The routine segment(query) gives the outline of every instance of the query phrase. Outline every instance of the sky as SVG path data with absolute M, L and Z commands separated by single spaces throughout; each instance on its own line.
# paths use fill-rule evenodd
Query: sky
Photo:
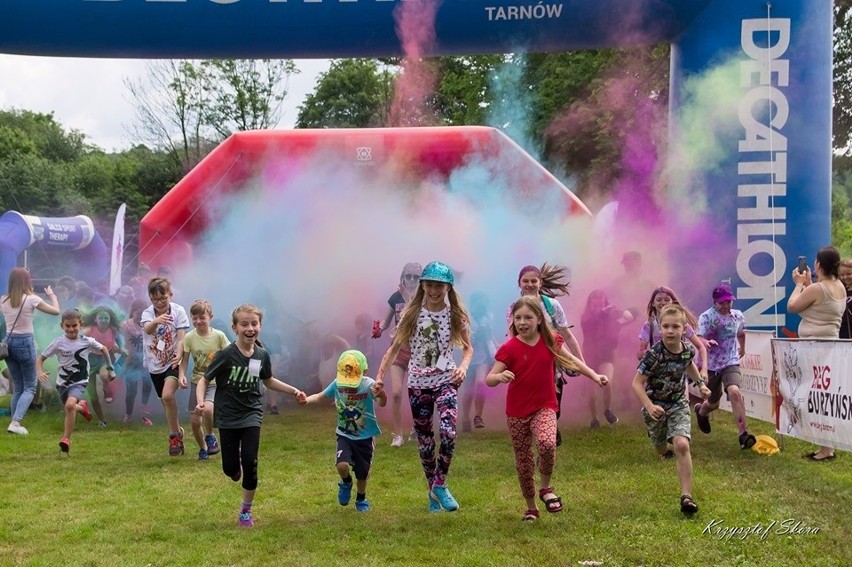
M 53 112 L 57 121 L 66 129 L 76 129 L 87 135 L 87 141 L 107 151 L 119 151 L 131 147 L 135 141 L 127 134 L 135 113 L 129 92 L 123 83 L 125 78 L 134 79 L 144 75 L 146 61 L 135 59 L 92 59 L 25 56 L 0 54 L 0 108 L 7 110 L 13 108 L 46 113 Z M 283 104 L 279 128 L 292 127 L 296 120 L 299 106 L 307 95 L 314 90 L 318 75 L 328 69 L 329 60 L 294 60 L 301 73 L 290 78 L 289 93 Z

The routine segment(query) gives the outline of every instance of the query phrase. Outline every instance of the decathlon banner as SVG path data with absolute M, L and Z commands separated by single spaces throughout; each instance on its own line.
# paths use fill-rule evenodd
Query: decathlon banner
M 852 340 L 772 339 L 778 382 L 776 405 L 778 409 L 777 431 L 782 434 L 813 442 L 817 444 L 852 451 Z
M 121 278 L 123 262 L 123 255 L 125 236 L 125 220 L 126 204 L 122 203 L 119 208 L 116 215 L 112 240 L 110 274 L 109 294 L 114 295 L 121 286 Z
M 740 361 L 740 366 L 742 377 L 740 389 L 744 399 L 746 413 L 749 418 L 774 423 L 773 398 L 771 386 L 773 362 L 771 341 L 774 337 L 774 331 L 756 331 L 746 330 L 746 353 Z M 732 412 L 732 406 L 725 395 L 720 402 L 720 408 Z

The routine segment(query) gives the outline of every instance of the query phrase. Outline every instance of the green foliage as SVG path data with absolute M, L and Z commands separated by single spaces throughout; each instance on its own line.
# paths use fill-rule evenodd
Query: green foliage
M 832 242 L 839 250 L 843 258 L 852 258 L 852 170 L 847 170 L 840 172 L 835 172 L 832 190 Z
M 291 405 L 264 420 L 259 457 L 259 483 L 254 502 L 255 528 L 242 530 L 236 525 L 241 496 L 240 485 L 223 476 L 219 456 L 199 463 L 187 423 L 186 456 L 169 458 L 162 417 L 150 428 L 111 419 L 107 430 L 78 419 L 69 457 L 61 457 L 57 443 L 62 433 L 62 411 L 54 405 L 46 414 L 28 413 L 26 437 L 6 435 L 0 447 L 0 461 L 7 463 L 0 481 L 0 563 L 11 566 L 72 564 L 92 567 L 134 565 L 453 566 L 575 566 L 587 561 L 604 565 L 739 566 L 834 566 L 846 564 L 852 550 L 848 531 L 852 476 L 846 452 L 833 463 L 814 464 L 799 457 L 810 445 L 785 437 L 783 452 L 770 458 L 739 449 L 734 418 L 723 412 L 714 413 L 712 435 L 693 434 L 694 495 L 701 510 L 689 520 L 680 513 L 675 461 L 661 461 L 652 451 L 643 426 L 635 422 L 594 430 L 561 426 L 566 442 L 559 450 L 552 482 L 566 509 L 529 523 L 520 521 L 525 507 L 518 485 L 510 440 L 497 407 L 485 430 L 459 435 L 448 481 L 461 506 L 457 512 L 427 513 L 426 485 L 414 443 L 392 450 L 387 433 L 378 438 L 367 494 L 373 508 L 366 514 L 336 504 L 334 412 L 326 407 L 297 408 Z M 792 519 L 819 533 L 782 534 L 778 523 L 765 534 L 727 536 L 706 528 L 715 520 L 718 527 L 744 528 Z M 771 424 L 749 421 L 754 433 L 772 433 Z
M 852 2 L 848 0 L 835 0 L 834 11 L 834 20 L 833 101 L 833 146 L 848 156 L 852 156 Z
M 493 98 L 492 87 L 492 75 L 507 58 L 502 55 L 482 55 L 478 56 L 443 57 L 436 59 L 436 67 L 439 78 L 435 100 L 436 110 L 445 125 L 478 125 L 486 123 L 487 112 Z
M 333 60 L 328 71 L 320 74 L 314 92 L 308 95 L 299 109 L 296 128 L 338 128 L 379 127 L 387 125 L 390 106 L 393 97 L 391 72 L 376 60 L 370 59 Z

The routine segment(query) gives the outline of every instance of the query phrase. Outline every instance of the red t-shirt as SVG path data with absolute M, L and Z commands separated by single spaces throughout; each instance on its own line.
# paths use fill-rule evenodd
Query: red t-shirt
M 117 349 L 115 333 L 112 327 L 108 327 L 106 331 L 102 332 L 99 329 L 96 325 L 92 325 L 85 334 L 94 339 L 106 347 L 111 352 Z
M 512 337 L 498 349 L 494 359 L 506 365 L 507 369 L 514 373 L 515 377 L 508 385 L 506 401 L 506 415 L 510 417 L 526 417 L 544 408 L 548 408 L 556 412 L 558 407 L 556 396 L 554 366 L 555 358 L 548 348 L 542 336 L 535 346 L 528 345 L 516 337 Z M 562 336 L 556 335 L 557 345 L 561 348 Z

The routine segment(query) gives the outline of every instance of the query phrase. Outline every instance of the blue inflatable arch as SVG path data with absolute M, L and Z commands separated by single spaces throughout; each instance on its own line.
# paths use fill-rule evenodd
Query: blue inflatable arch
M 0 15 L 0 51 L 20 54 L 101 57 L 191 58 L 362 57 L 403 55 L 394 16 L 401 6 L 422 13 L 424 26 L 434 18 L 435 41 L 424 55 L 463 54 L 515 51 L 551 51 L 670 42 L 672 49 L 671 74 L 671 125 L 677 135 L 679 111 L 690 78 L 734 57 L 740 68 L 730 87 L 739 91 L 740 105 L 730 118 L 739 126 L 719 133 L 708 128 L 729 159 L 691 182 L 706 189 L 712 217 L 728 249 L 714 251 L 715 257 L 736 258 L 736 274 L 708 272 L 707 277 L 733 276 L 736 292 L 750 325 L 771 328 L 787 326 L 784 300 L 796 255 L 812 253 L 830 240 L 832 41 L 832 0 L 558 0 L 230 0 L 5 0 Z M 690 257 L 697 267 L 718 264 L 698 249 Z

